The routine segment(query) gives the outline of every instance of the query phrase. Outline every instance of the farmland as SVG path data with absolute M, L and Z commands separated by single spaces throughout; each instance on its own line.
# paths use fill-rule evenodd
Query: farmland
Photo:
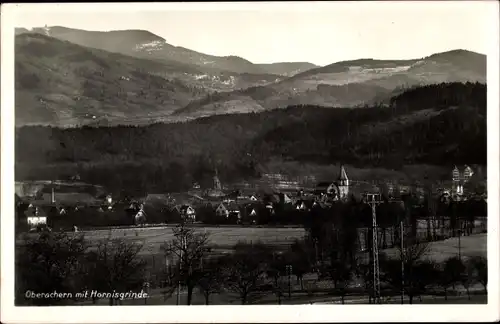
M 246 227 L 226 226 L 214 227 L 199 227 L 197 231 L 209 233 L 209 244 L 213 247 L 224 250 L 229 249 L 239 241 L 254 242 L 260 241 L 261 243 L 272 245 L 278 248 L 285 248 L 295 240 L 303 238 L 306 234 L 305 228 L 296 227 Z M 171 225 L 162 227 L 140 228 L 126 228 L 107 230 L 81 231 L 89 241 L 94 242 L 108 237 L 113 238 L 122 238 L 144 244 L 143 254 L 156 254 L 160 252 L 160 247 L 163 242 L 173 240 L 173 233 Z M 486 253 L 486 234 L 478 234 L 470 236 L 465 236 L 461 238 L 461 247 L 463 255 L 482 255 Z M 458 249 L 458 240 L 456 237 L 441 241 L 431 243 L 431 248 L 430 257 L 439 261 L 448 257 L 455 253 Z M 425 234 L 425 226 L 424 222 L 419 223 L 419 233 Z M 396 249 L 387 249 L 387 254 L 392 254 L 397 253 Z M 363 245 L 362 238 L 359 243 Z M 388 243 L 390 243 L 390 237 L 388 237 Z
M 303 238 L 306 233 L 303 228 L 240 227 L 204 227 L 199 229 L 199 231 L 210 233 L 209 239 L 210 245 L 222 248 L 229 249 L 239 241 L 254 242 L 260 241 L 266 244 L 285 247 L 296 239 Z M 166 227 L 123 229 L 89 231 L 81 231 L 90 242 L 94 242 L 107 237 L 128 239 L 141 242 L 145 246 L 141 253 L 154 254 L 159 253 L 162 242 L 173 240 L 172 227 Z

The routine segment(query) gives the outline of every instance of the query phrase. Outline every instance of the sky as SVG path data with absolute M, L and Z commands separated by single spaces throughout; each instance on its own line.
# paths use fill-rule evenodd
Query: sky
M 465 49 L 486 54 L 488 50 L 487 36 L 491 28 L 491 16 L 499 13 L 495 1 L 399 2 L 357 2 L 227 3 L 99 4 L 26 4 L 13 7 L 15 26 L 27 28 L 49 26 L 62 26 L 79 29 L 105 31 L 111 30 L 140 29 L 147 30 L 164 38 L 168 43 L 205 53 L 219 56 L 236 55 L 257 63 L 290 62 L 309 62 L 319 65 L 325 65 L 344 60 L 363 58 L 390 59 L 418 58 L 453 49 Z

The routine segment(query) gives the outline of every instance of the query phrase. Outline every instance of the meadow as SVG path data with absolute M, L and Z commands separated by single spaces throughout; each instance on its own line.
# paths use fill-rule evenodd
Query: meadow
M 302 228 L 281 228 L 259 227 L 217 227 L 200 227 L 198 231 L 209 233 L 209 244 L 212 246 L 225 249 L 229 249 L 239 241 L 254 242 L 260 241 L 260 242 L 278 247 L 285 247 L 292 243 L 296 239 L 300 239 L 304 237 L 307 232 Z M 89 241 L 94 242 L 108 237 L 113 238 L 121 238 L 134 241 L 141 242 L 144 247 L 141 254 L 155 254 L 160 252 L 160 246 L 166 241 L 170 241 L 174 238 L 171 225 L 166 227 L 144 228 L 130 228 L 106 230 L 85 231 L 81 231 Z
M 226 226 L 209 226 L 205 227 L 196 227 L 199 232 L 205 232 L 209 234 L 209 245 L 217 249 L 224 250 L 228 250 L 241 240 L 250 243 L 255 243 L 259 241 L 265 244 L 271 245 L 278 249 L 285 249 L 297 239 L 301 239 L 305 237 L 306 233 L 306 229 L 299 227 L 254 227 Z M 162 227 L 124 228 L 105 230 L 81 231 L 90 242 L 96 242 L 108 237 L 113 238 L 121 238 L 141 243 L 144 247 L 140 253 L 144 255 L 155 255 L 161 252 L 160 248 L 163 243 L 170 241 L 174 238 L 171 225 Z M 469 236 L 463 236 L 461 239 L 461 245 L 464 255 L 480 255 L 481 250 L 485 255 L 486 247 L 486 234 L 477 234 Z M 435 255 L 433 258 L 437 261 L 441 258 L 449 257 L 450 251 L 458 250 L 458 240 L 456 237 L 441 241 L 431 243 L 432 250 Z M 419 221 L 418 226 L 417 235 L 421 237 L 425 236 L 427 232 L 426 221 Z M 392 246 L 391 236 L 387 233 L 386 240 L 388 246 Z M 364 238 L 360 234 L 359 244 L 364 245 Z M 387 253 L 395 253 L 396 249 L 387 249 Z M 478 220 L 475 228 L 480 229 L 482 226 Z

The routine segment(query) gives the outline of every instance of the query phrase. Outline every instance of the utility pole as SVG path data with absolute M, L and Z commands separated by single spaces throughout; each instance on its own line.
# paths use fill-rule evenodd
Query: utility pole
M 404 275 L 405 256 L 404 243 L 404 221 L 402 220 L 400 224 L 400 228 L 401 232 L 400 237 L 401 235 L 401 271 L 402 279 L 401 286 L 401 304 L 404 304 L 404 282 L 405 284 Z
M 461 240 L 462 226 L 461 221 L 459 216 L 457 217 L 458 223 L 458 257 L 460 261 L 461 259 Z M 455 214 L 456 216 L 456 211 Z
M 289 299 L 291 299 L 291 279 L 292 269 L 292 265 L 286 265 L 286 268 L 288 276 L 288 291 Z
M 180 298 L 181 282 L 182 264 L 183 260 L 182 259 L 182 254 L 184 246 L 184 239 L 182 231 L 181 234 L 181 243 L 179 259 L 179 276 L 178 280 L 177 299 L 177 305 L 180 305 Z
M 378 231 L 376 213 L 376 206 L 381 203 L 381 198 L 380 194 L 376 193 L 370 193 L 366 195 L 367 199 L 367 203 L 371 206 L 372 210 L 372 242 L 373 264 L 373 282 L 374 296 L 375 302 L 379 304 L 381 303 L 380 294 L 380 281 L 379 264 L 378 241 Z

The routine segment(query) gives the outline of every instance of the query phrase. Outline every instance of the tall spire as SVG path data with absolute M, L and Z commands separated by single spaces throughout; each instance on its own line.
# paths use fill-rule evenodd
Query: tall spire
M 346 181 L 348 181 L 348 179 L 345 169 L 343 165 L 341 165 L 339 177 L 339 180 Z
M 214 189 L 217 190 L 221 190 L 222 188 L 220 180 L 218 176 L 218 171 L 216 167 L 215 169 L 215 174 L 213 178 L 214 185 Z

